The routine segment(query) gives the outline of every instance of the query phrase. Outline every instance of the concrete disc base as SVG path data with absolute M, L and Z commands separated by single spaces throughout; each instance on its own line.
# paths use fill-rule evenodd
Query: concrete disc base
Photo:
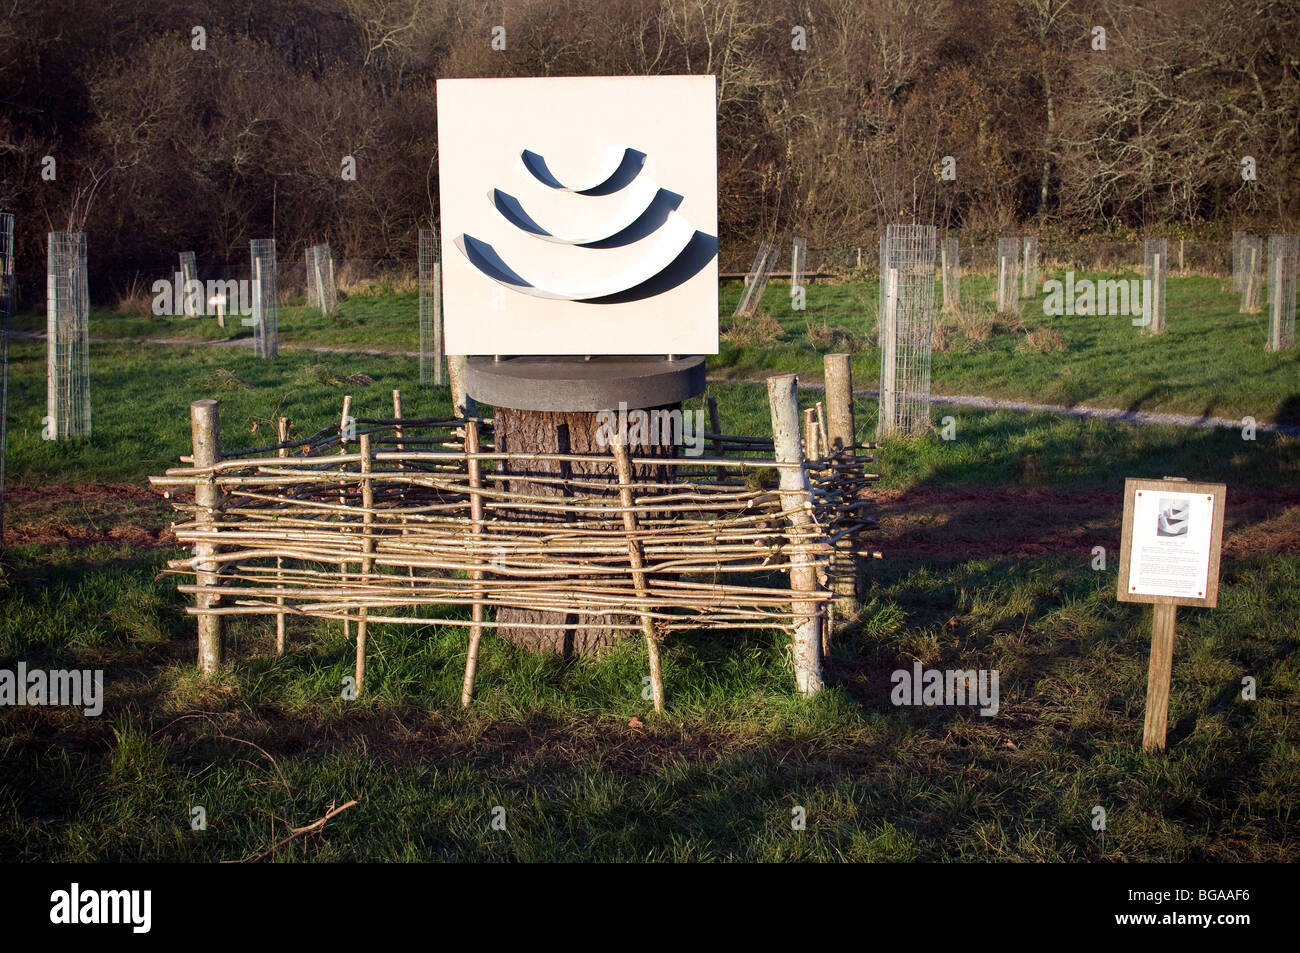
M 617 409 L 621 403 L 631 410 L 675 404 L 703 393 L 706 386 L 705 360 L 702 356 L 684 357 L 670 361 L 661 356 L 531 357 L 492 358 L 480 356 L 468 358 L 467 389 L 470 397 L 487 405 L 524 410 L 559 412 L 592 412 Z

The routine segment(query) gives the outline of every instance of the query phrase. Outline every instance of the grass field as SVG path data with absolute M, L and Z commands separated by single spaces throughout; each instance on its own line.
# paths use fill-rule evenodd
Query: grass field
M 288 344 L 413 349 L 413 296 L 349 298 L 340 321 L 283 308 L 281 359 L 269 364 L 234 346 L 140 345 L 134 338 L 211 334 L 213 322 L 94 316 L 92 362 L 93 438 L 57 445 L 39 439 L 44 403 L 44 343 L 14 342 L 6 551 L 0 564 L 0 667 L 104 668 L 108 700 L 99 719 L 61 708 L 0 708 L 0 853 L 14 860 L 229 860 L 259 857 L 294 828 L 354 799 L 319 835 L 302 836 L 271 852 L 276 859 L 933 860 L 1300 860 L 1294 792 L 1300 783 L 1300 440 L 1278 436 L 1126 425 L 1037 414 L 954 410 L 958 438 L 888 439 L 880 455 L 880 549 L 861 617 L 840 635 L 828 667 L 831 689 L 810 700 L 794 695 L 781 639 L 770 633 L 684 636 L 664 646 L 668 709 L 657 718 L 640 695 L 645 651 L 633 643 L 597 660 L 566 663 L 486 639 L 474 707 L 458 707 L 465 630 L 376 625 L 364 701 L 339 699 L 353 654 L 337 623 L 290 623 L 291 651 L 277 658 L 270 620 L 242 620 L 230 626 L 229 669 L 210 682 L 196 674 L 193 620 L 162 565 L 175 554 L 170 507 L 144 485 L 188 450 L 188 401 L 219 396 L 226 447 L 262 446 L 283 414 L 303 436 L 336 420 L 344 393 L 361 415 L 384 413 L 397 386 L 409 416 L 449 411 L 446 391 L 416 389 L 413 358 L 294 352 Z M 1123 319 L 1051 318 L 1066 350 L 1043 353 L 1021 345 L 1038 321 L 958 332 L 935 359 L 935 390 L 1049 400 L 1079 381 L 1078 399 L 1098 405 L 1276 419 L 1294 405 L 1300 384 L 1296 355 L 1264 355 L 1256 325 L 1214 279 L 1184 278 L 1169 281 L 1170 332 L 1157 350 Z M 1220 607 L 1180 610 L 1167 755 L 1147 758 L 1140 749 L 1151 610 L 1114 601 L 1122 478 L 1172 474 L 1229 484 Z M 808 315 L 855 337 L 829 339 L 780 307 L 787 289 L 772 285 L 763 304 L 783 328 L 778 342 L 728 344 L 713 370 L 745 377 L 794 368 L 817 378 L 821 352 L 857 342 L 856 384 L 874 384 L 874 283 L 810 286 Z M 990 719 L 967 709 L 894 707 L 889 673 L 912 665 L 999 670 L 1002 709 Z M 762 386 L 714 383 L 727 431 L 766 433 L 767 404 Z M 858 402 L 859 436 L 872 438 L 875 403 Z M 206 808 L 208 830 L 190 830 L 192 807 Z M 1242 677 L 1256 679 L 1258 699 L 1241 698 Z M 1110 554 L 1106 570 L 1093 569 L 1096 544 Z M 806 809 L 807 830 L 791 829 L 794 808 Z M 1092 829 L 1095 806 L 1107 811 L 1106 830 Z M 496 807 L 505 808 L 506 830 L 490 825 Z M 726 287 L 721 308 L 729 315 L 737 288 Z
M 1167 284 L 1168 332 L 1144 336 L 1128 316 L 1043 315 L 1044 294 L 1022 300 L 1018 318 L 993 312 L 994 278 L 975 273 L 962 278 L 963 314 L 939 316 L 931 384 L 935 394 L 969 394 L 1063 404 L 1255 419 L 1259 422 L 1300 423 L 1300 402 L 1295 397 L 1300 376 L 1300 350 L 1266 353 L 1267 314 L 1240 314 L 1230 280 L 1204 276 L 1170 277 Z M 809 380 L 820 380 L 823 353 L 840 350 L 854 353 L 854 381 L 860 388 L 877 386 L 880 360 L 877 339 L 878 282 L 871 280 L 814 281 L 808 285 L 805 312 L 791 309 L 788 282 L 769 282 L 757 320 L 731 319 L 742 286 L 738 280 L 724 281 L 720 293 L 721 351 L 709 365 L 714 376 L 756 379 L 777 371 L 797 371 Z M 338 315 L 328 316 L 297 303 L 280 307 L 280 340 L 286 348 L 300 346 L 409 351 L 417 349 L 415 293 L 353 296 L 342 301 Z M 251 335 L 232 317 L 223 332 L 212 318 L 152 318 L 98 311 L 91 314 L 91 334 L 98 338 L 213 340 Z M 1136 272 L 1078 272 L 1077 280 L 1140 277 Z M 14 326 L 31 331 L 43 328 L 43 318 L 26 314 Z

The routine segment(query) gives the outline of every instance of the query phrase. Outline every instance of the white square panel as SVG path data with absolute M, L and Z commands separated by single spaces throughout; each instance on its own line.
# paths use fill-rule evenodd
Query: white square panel
M 438 79 L 437 94 L 445 353 L 476 355 L 717 354 L 718 306 L 715 78 L 711 76 Z

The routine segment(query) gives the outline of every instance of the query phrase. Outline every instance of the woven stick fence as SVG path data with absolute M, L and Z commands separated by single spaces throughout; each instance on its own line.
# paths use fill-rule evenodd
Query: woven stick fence
M 773 439 L 706 433 L 713 456 L 641 458 L 619 446 L 602 455 L 497 452 L 489 420 L 451 418 L 352 418 L 353 429 L 335 425 L 304 440 L 223 455 L 209 437 L 220 432 L 215 401 L 198 401 L 192 408 L 196 439 L 195 456 L 150 483 L 173 490 L 193 489 L 172 502 L 187 518 L 174 533 L 195 555 L 169 562 L 167 573 L 196 578 L 178 589 L 193 596 L 200 621 L 200 662 L 210 671 L 220 663 L 219 627 L 204 651 L 204 625 L 228 615 L 265 615 L 277 618 L 277 649 L 283 652 L 285 616 L 355 622 L 357 637 L 356 689 L 363 689 L 367 626 L 384 623 L 465 627 L 469 632 L 463 704 L 471 700 L 481 632 L 494 627 L 493 611 L 504 607 L 567 612 L 589 627 L 640 633 L 647 639 L 656 708 L 663 706 L 657 641 L 683 630 L 775 628 L 791 632 L 796 643 L 815 627 L 816 657 L 796 658 L 796 672 L 817 670 L 799 685 L 820 686 L 820 658 L 830 643 L 822 628 L 831 586 L 846 549 L 855 553 L 874 522 L 861 495 L 876 477 L 864 472 L 856 446 L 817 447 L 816 459 L 805 460 L 795 439 L 794 455 L 775 453 Z M 575 475 L 558 476 L 529 470 L 542 461 L 568 462 Z M 562 486 L 566 496 L 542 495 L 539 487 Z M 551 627 L 512 621 L 510 629 Z

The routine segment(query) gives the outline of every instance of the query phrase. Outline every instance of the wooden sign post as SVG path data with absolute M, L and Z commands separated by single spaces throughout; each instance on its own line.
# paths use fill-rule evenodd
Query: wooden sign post
M 1148 752 L 1165 750 L 1177 605 L 1215 607 L 1217 603 L 1219 567 L 1226 486 L 1222 484 L 1191 483 L 1182 478 L 1167 477 L 1161 480 L 1126 479 L 1122 537 L 1117 590 L 1118 601 L 1153 603 L 1153 621 L 1143 745 Z

